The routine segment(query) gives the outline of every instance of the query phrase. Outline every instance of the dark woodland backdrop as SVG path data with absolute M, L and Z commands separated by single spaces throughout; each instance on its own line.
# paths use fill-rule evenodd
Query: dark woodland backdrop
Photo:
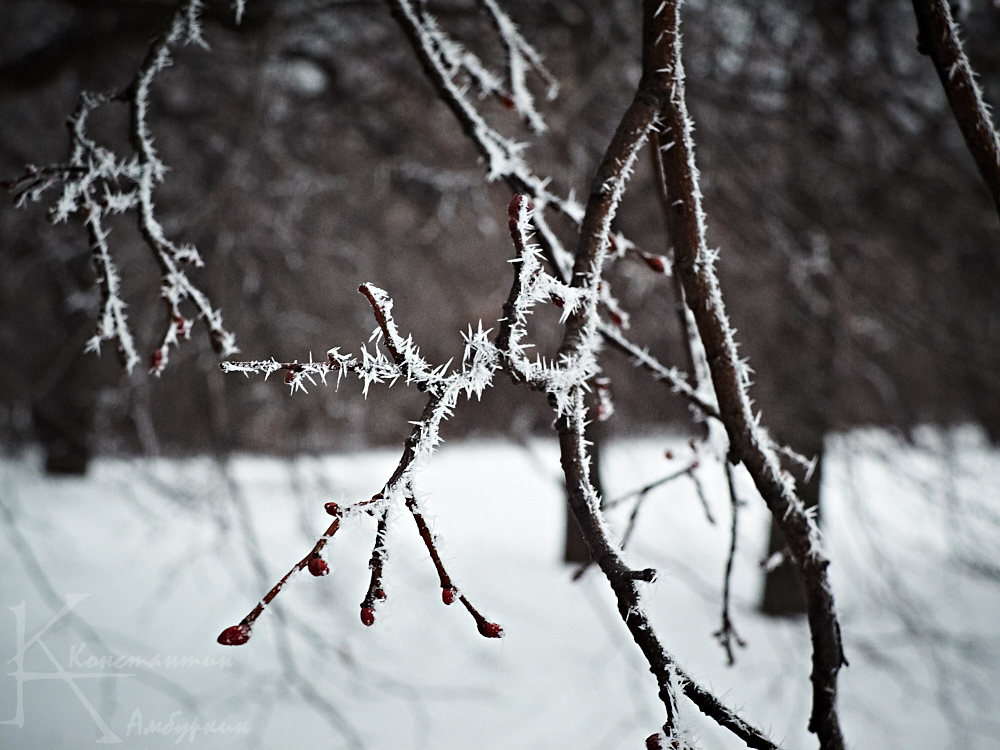
M 1000 439 L 1000 224 L 954 123 L 932 65 L 920 55 L 909 1 L 698 0 L 685 5 L 686 66 L 712 244 L 722 249 L 719 273 L 741 347 L 758 376 L 753 395 L 778 438 L 809 454 L 820 452 L 823 433 L 863 425 L 976 422 Z M 355 289 L 365 280 L 391 291 L 399 318 L 436 362 L 460 352 L 459 329 L 496 320 L 509 286 L 508 189 L 484 184 L 484 170 L 450 113 L 439 103 L 384 5 L 376 1 L 250 0 L 243 26 L 234 27 L 229 0 L 207 3 L 209 51 L 187 47 L 153 88 L 152 130 L 171 175 L 155 195 L 168 234 L 198 246 L 208 266 L 197 274 L 248 358 L 301 359 L 368 338 L 372 313 Z M 114 356 L 79 356 L 93 330 L 99 302 L 85 234 L 78 225 L 50 227 L 37 204 L 20 211 L 0 208 L 0 443 L 9 450 L 40 439 L 54 468 L 80 468 L 88 453 L 313 452 L 402 440 L 420 408 L 420 395 L 399 389 L 366 404 L 352 383 L 291 399 L 281 382 L 226 377 L 201 331 L 175 353 L 164 377 L 125 376 Z M 158 0 L 3 0 L 0 29 L 0 176 L 66 157 L 65 121 L 82 89 L 115 89 L 127 82 L 174 7 Z M 529 155 L 564 190 L 583 191 L 638 79 L 638 16 L 631 1 L 510 2 L 504 4 L 562 84 L 559 98 L 544 110 L 551 127 Z M 620 265 L 614 289 L 632 313 L 632 336 L 670 364 L 685 365 L 667 279 L 636 263 Z M 163 326 L 156 269 L 130 221 L 113 224 L 132 323 L 146 351 L 152 350 Z M 512 410 L 503 383 L 480 403 L 461 410 L 444 435 L 545 432 L 551 420 L 543 398 L 518 397 Z M 632 365 L 610 350 L 604 356 L 618 409 L 610 433 L 690 419 L 680 399 L 653 397 L 628 377 Z M 990 103 L 1000 103 L 1000 7 L 978 0 L 959 9 L 968 53 Z M 647 163 L 642 164 L 621 212 L 621 228 L 644 249 L 661 254 L 662 221 Z M 458 36 L 473 45 L 490 43 L 474 4 L 454 0 L 430 5 Z M 124 138 L 124 122 L 107 116 L 95 123 L 110 142 Z

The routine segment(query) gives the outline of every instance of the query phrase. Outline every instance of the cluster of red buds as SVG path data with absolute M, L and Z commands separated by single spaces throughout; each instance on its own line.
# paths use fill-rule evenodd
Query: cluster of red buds
M 324 511 L 333 518 L 333 522 L 308 555 L 298 563 L 271 589 L 254 609 L 240 624 L 227 628 L 219 635 L 217 642 L 222 645 L 231 646 L 243 645 L 249 640 L 254 623 L 295 572 L 305 569 L 314 577 L 323 577 L 330 573 L 329 565 L 323 558 L 321 553 L 327 542 L 338 532 L 345 511 L 335 501 L 324 504 Z M 414 500 L 411 496 L 406 503 L 417 524 L 422 539 L 425 543 L 441 579 L 442 600 L 445 605 L 453 604 L 458 599 L 475 619 L 478 632 L 486 638 L 499 638 L 503 636 L 503 630 L 501 626 L 486 619 L 452 583 L 437 551 L 433 536 Z M 372 571 L 372 580 L 369 591 L 361 605 L 360 614 L 361 622 L 367 627 L 373 626 L 376 619 L 375 603 L 386 600 L 386 593 L 381 584 L 381 575 L 384 552 L 384 529 L 386 512 L 384 508 L 380 516 L 379 527 L 380 531 L 370 564 Z M 371 499 L 353 506 L 371 512 L 385 499 L 382 493 L 377 493 Z

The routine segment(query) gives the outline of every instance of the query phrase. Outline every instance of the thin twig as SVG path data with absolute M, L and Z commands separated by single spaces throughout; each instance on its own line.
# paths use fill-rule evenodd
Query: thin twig
M 369 586 L 361 605 L 360 619 L 365 626 L 371 626 L 375 620 L 375 602 L 384 600 L 386 596 L 382 582 L 386 553 L 386 538 L 388 526 L 388 517 L 389 507 L 386 503 L 380 510 L 377 525 L 376 535 L 369 564 L 371 573 Z
M 721 628 L 713 634 L 726 652 L 728 663 L 731 667 L 735 662 L 733 647 L 733 641 L 740 647 L 745 647 L 746 643 L 738 634 L 732 622 L 730 612 L 730 598 L 731 580 L 735 557 L 738 533 L 738 521 L 739 509 L 742 504 L 736 493 L 732 467 L 725 462 L 725 469 L 730 500 L 732 518 L 730 531 L 731 537 L 723 584 L 723 598 L 721 618 Z
M 691 474 L 692 470 L 699 464 L 695 461 L 682 469 L 678 470 L 645 485 L 639 488 L 628 492 L 613 499 L 604 501 L 603 510 L 608 511 L 629 500 L 636 497 L 641 498 L 653 490 L 680 477 Z
M 167 311 L 164 332 L 150 358 L 150 371 L 158 375 L 165 369 L 171 350 L 191 335 L 192 321 L 186 319 L 181 304 L 194 306 L 194 317 L 205 322 L 213 348 L 225 357 L 237 352 L 234 335 L 223 327 L 221 312 L 213 307 L 210 298 L 189 280 L 185 265 L 204 265 L 196 248 L 169 240 L 155 214 L 152 190 L 165 179 L 167 168 L 157 155 L 148 121 L 150 89 L 159 74 L 171 64 L 174 50 L 188 44 L 202 44 L 200 16 L 203 0 L 187 0 L 178 6 L 168 27 L 151 43 L 148 53 L 131 83 L 123 90 L 108 94 L 81 93 L 79 106 L 67 122 L 70 145 L 69 162 L 39 169 L 29 166 L 22 177 L 8 187 L 14 191 L 17 205 L 39 200 L 48 189 L 61 184 L 63 190 L 49 212 L 52 223 L 60 223 L 75 215 L 81 216 L 88 233 L 102 298 L 102 311 L 94 334 L 85 349 L 99 354 L 103 341 L 115 341 L 124 368 L 130 373 L 141 360 L 127 318 L 120 292 L 120 278 L 108 240 L 109 234 L 104 218 L 134 210 L 141 234 L 160 268 L 162 297 Z M 120 102 L 129 109 L 129 139 L 134 153 L 122 156 L 96 142 L 88 133 L 89 116 L 97 109 Z
M 409 496 L 406 500 L 406 504 L 418 528 L 418 532 L 426 547 L 438 574 L 442 593 L 442 600 L 448 606 L 455 600 L 456 596 L 473 618 L 481 635 L 490 638 L 498 638 L 503 636 L 503 630 L 499 625 L 488 620 L 473 606 L 466 596 L 457 589 L 445 568 L 437 549 L 433 535 L 428 526 L 413 497 Z

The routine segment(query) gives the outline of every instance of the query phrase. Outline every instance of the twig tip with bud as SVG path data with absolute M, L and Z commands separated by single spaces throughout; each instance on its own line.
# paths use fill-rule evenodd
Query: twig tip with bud
M 501 638 L 505 635 L 503 629 L 499 624 L 487 621 L 484 620 L 478 624 L 478 627 L 480 634 L 487 638 Z
M 360 618 L 363 624 L 367 627 L 369 627 L 373 625 L 375 621 L 375 610 L 371 607 L 361 607 Z
M 242 623 L 228 628 L 227 628 L 218 636 L 217 641 L 220 645 L 231 646 L 236 646 L 245 644 L 249 639 L 252 631 L 248 625 Z

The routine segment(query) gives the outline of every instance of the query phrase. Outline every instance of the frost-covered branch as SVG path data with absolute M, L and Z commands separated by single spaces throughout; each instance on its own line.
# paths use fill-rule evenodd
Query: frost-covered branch
M 390 506 L 402 503 L 410 512 L 438 573 L 444 602 L 454 601 L 457 591 L 441 560 L 415 490 L 416 471 L 440 442 L 440 424 L 451 415 L 461 395 L 479 397 L 500 370 L 516 382 L 546 393 L 554 410 L 569 503 L 594 558 L 615 592 L 621 617 L 656 677 L 666 716 L 662 739 L 686 746 L 675 721 L 681 692 L 705 713 L 754 748 L 776 747 L 762 732 L 748 725 L 682 671 L 659 640 L 643 607 L 640 586 L 654 577 L 651 571 L 632 571 L 606 525 L 590 476 L 590 457 L 584 431 L 589 418 L 585 396 L 600 374 L 598 356 L 604 339 L 623 349 L 710 415 L 718 417 L 731 427 L 714 368 L 715 393 L 702 393 L 706 373 L 693 361 L 694 388 L 678 372 L 663 366 L 620 334 L 627 321 L 603 279 L 607 262 L 635 249 L 611 227 L 638 155 L 648 138 L 666 129 L 685 134 L 686 142 L 672 153 L 690 153 L 681 77 L 676 62 L 678 13 L 674 3 L 646 0 L 643 5 L 643 73 L 636 95 L 618 127 L 592 183 L 586 208 L 548 192 L 548 181 L 533 175 L 522 157 L 524 148 L 491 128 L 468 96 L 468 85 L 478 86 L 482 97 L 499 91 L 485 68 L 444 33 L 423 4 L 406 0 L 387 0 L 443 101 L 451 108 L 488 163 L 490 179 L 502 178 L 517 191 L 509 206 L 509 227 L 515 250 L 513 282 L 493 342 L 481 325 L 465 334 L 466 348 L 461 363 L 433 366 L 423 358 L 411 337 L 401 334 L 392 316 L 392 300 L 386 292 L 366 283 L 359 288 L 371 305 L 377 324 L 374 346 L 353 357 L 332 348 L 323 362 L 281 363 L 270 361 L 224 363 L 225 371 L 270 375 L 281 370 L 293 392 L 335 374 L 338 382 L 346 372 L 361 379 L 366 395 L 372 383 L 403 382 L 428 393 L 427 405 L 412 429 L 396 471 L 364 508 L 380 518 L 371 560 L 372 579 L 361 609 L 364 624 L 374 623 L 376 603 L 385 597 L 381 575 L 387 553 L 385 542 Z M 536 305 L 551 303 L 561 308 L 565 335 L 555 361 L 529 356 L 529 318 Z M 486 2 L 510 55 L 512 90 L 518 67 L 532 61 L 519 36 L 494 4 Z M 579 228 L 579 243 L 570 268 L 564 248 L 544 220 L 546 207 L 562 212 Z M 712 349 L 696 310 L 695 317 L 710 365 L 720 353 L 727 355 L 743 399 L 748 378 L 736 355 L 728 323 L 722 329 L 729 349 Z M 788 514 L 798 520 L 795 495 L 786 484 L 769 441 L 754 423 L 751 447 L 769 455 L 783 491 L 791 492 Z M 700 262 L 711 270 L 712 256 L 706 251 L 695 178 L 690 182 L 697 217 L 695 242 Z M 701 304 L 723 315 L 716 285 L 709 296 L 696 297 L 682 281 L 693 308 Z M 483 635 L 498 636 L 502 633 L 459 595 Z M 685 274 L 694 264 L 675 246 L 676 272 Z M 642 253 L 638 256 L 655 271 L 666 272 L 664 259 Z M 807 552 L 822 557 L 814 543 L 815 528 L 806 524 Z M 746 447 L 730 436 L 731 456 L 744 457 Z M 668 124 L 680 111 L 683 128 Z M 534 104 L 516 104 L 523 117 Z M 316 558 L 308 555 L 289 574 Z M 664 164 L 669 179 L 673 163 Z
M 725 430 L 719 414 L 711 378 L 711 372 L 693 313 L 687 303 L 684 288 L 678 273 L 672 273 L 675 299 L 675 307 L 688 367 L 695 379 L 695 391 L 711 401 L 713 408 L 713 414 L 702 411 L 704 434 L 710 439 L 714 430 Z M 742 647 L 746 644 L 739 636 L 731 619 L 730 604 L 730 589 L 736 549 L 740 506 L 735 489 L 732 466 L 723 458 L 723 465 L 726 477 L 731 509 L 730 544 L 723 580 L 721 619 L 721 628 L 713 634 L 724 650 L 730 667 L 735 663 L 733 644 Z M 669 224 L 671 202 L 664 176 L 663 153 L 675 146 L 673 142 L 662 144 L 657 132 L 651 139 L 653 146 L 651 150 L 656 191 L 664 216 Z M 708 514 L 708 507 L 701 484 L 696 479 L 696 489 Z M 778 448 L 797 458 L 801 457 L 792 450 Z
M 326 508 L 336 519 L 311 552 L 288 572 L 241 623 L 224 631 L 218 640 L 225 645 L 239 645 L 247 641 L 254 623 L 292 575 L 308 566 L 312 573 L 324 545 L 337 532 L 343 514 L 361 509 L 379 513 L 378 529 L 370 563 L 372 574 L 369 589 L 361 605 L 361 620 L 367 625 L 374 624 L 376 603 L 386 598 L 382 583 L 382 572 L 387 553 L 385 545 L 388 509 L 400 500 L 410 512 L 439 574 L 443 601 L 449 605 L 457 598 L 473 617 L 482 636 L 493 638 L 502 636 L 502 627 L 486 619 L 454 584 L 444 566 L 417 500 L 415 473 L 440 442 L 440 424 L 449 417 L 460 395 L 480 397 L 499 369 L 522 373 L 539 388 L 556 388 L 568 378 L 557 367 L 540 359 L 530 362 L 524 354 L 523 336 L 531 307 L 555 293 L 569 299 L 574 291 L 541 271 L 538 248 L 530 242 L 528 200 L 519 195 L 511 202 L 512 232 L 520 255 L 516 298 L 511 301 L 510 314 L 501 324 L 506 337 L 503 350 L 488 339 L 489 329 L 470 330 L 465 337 L 466 346 L 461 365 L 451 370 L 451 362 L 435 369 L 421 355 L 411 336 L 402 337 L 392 314 L 393 301 L 385 291 L 366 283 L 358 289 L 370 303 L 378 326 L 371 338 L 380 340 L 389 357 L 376 344 L 371 351 L 363 345 L 360 358 L 344 354 L 337 348 L 329 350 L 326 362 L 280 363 L 274 361 L 222 362 L 224 372 L 271 375 L 282 370 L 292 391 L 305 390 L 305 383 L 327 382 L 328 377 L 335 373 L 338 385 L 343 374 L 350 373 L 361 379 L 366 396 L 372 383 L 393 383 L 400 380 L 429 394 L 422 417 L 414 424 L 395 471 L 379 493 L 369 501 L 343 509 L 331 502 Z
M 544 120 L 535 107 L 534 98 L 528 87 L 526 78 L 528 73 L 532 71 L 536 72 L 546 85 L 546 98 L 551 101 L 558 95 L 559 84 L 545 66 L 540 55 L 522 36 L 516 26 L 494 0 L 480 0 L 481 5 L 486 9 L 493 21 L 506 50 L 508 58 L 507 75 L 511 94 L 509 103 L 522 117 L 533 131 L 540 133 L 548 130 Z
M 836 705 L 838 671 L 845 662 L 834 600 L 827 573 L 829 563 L 820 546 L 818 529 L 796 494 L 791 476 L 784 472 L 770 440 L 753 413 L 748 391 L 749 377 L 745 364 L 738 356 L 733 331 L 727 317 L 714 265 L 717 253 L 708 251 L 698 172 L 695 164 L 691 122 L 686 109 L 681 51 L 679 3 L 672 0 L 660 6 L 666 25 L 661 31 L 669 42 L 656 50 L 656 58 L 652 67 L 658 71 L 663 120 L 659 136 L 672 146 L 662 153 L 664 174 L 670 199 L 669 230 L 674 246 L 675 273 L 679 276 L 706 352 L 721 417 L 729 438 L 731 463 L 743 461 L 788 543 L 792 556 L 802 571 L 806 586 L 808 618 L 813 642 L 813 710 L 809 728 L 819 736 L 821 747 L 838 750 L 844 746 Z
M 324 508 L 335 519 L 309 552 L 287 572 L 239 624 L 225 629 L 218 638 L 220 645 L 242 645 L 249 640 L 256 621 L 293 576 L 306 568 L 315 578 L 329 574 L 329 567 L 322 556 L 322 551 L 340 528 L 344 518 L 364 513 L 374 513 L 378 515 L 376 536 L 369 564 L 371 575 L 369 588 L 360 605 L 360 619 L 365 626 L 372 626 L 376 619 L 376 605 L 387 598 L 382 582 L 384 566 L 388 555 L 386 541 L 389 513 L 394 500 L 401 498 L 413 517 L 441 579 L 443 603 L 450 604 L 457 598 L 472 616 L 480 633 L 487 638 L 502 638 L 503 628 L 484 617 L 458 589 L 444 568 L 433 537 L 416 500 L 413 477 L 416 465 L 433 448 L 435 431 L 427 427 L 441 422 L 443 411 L 441 397 L 430 396 L 420 421 L 415 422 L 395 470 L 380 492 L 369 499 L 344 507 L 330 501 Z M 243 363 L 246 367 L 233 371 L 252 372 L 251 363 Z M 269 368 L 260 368 L 266 375 Z
M 523 157 L 526 145 L 505 137 L 490 125 L 470 99 L 467 85 L 457 75 L 462 72 L 469 74 L 469 67 L 456 65 L 457 54 L 453 50 L 458 43 L 445 35 L 437 21 L 420 2 L 413 0 L 387 0 L 393 15 L 420 60 L 425 72 L 441 99 L 455 115 L 463 130 L 486 161 L 489 180 L 503 179 L 514 192 L 527 194 L 532 197 L 538 210 L 536 224 L 545 242 L 553 241 L 552 246 L 557 251 L 561 246 L 544 223 L 543 209 L 551 207 L 578 223 L 583 215 L 582 206 L 571 197 L 563 198 L 549 190 L 549 180 L 534 174 Z M 542 71 L 541 58 L 523 39 L 505 14 L 496 7 L 501 16 L 491 14 L 508 51 L 510 64 L 522 69 L 511 71 L 508 76 L 524 90 L 518 96 L 510 98 L 510 103 L 526 120 L 542 122 L 524 85 L 525 63 L 529 63 L 536 72 Z M 567 257 L 556 258 L 559 264 L 567 262 Z M 481 76 L 470 76 L 477 85 Z
M 39 201 L 48 189 L 61 185 L 63 190 L 50 211 L 52 223 L 60 223 L 79 213 L 87 229 L 102 296 L 102 310 L 95 335 L 88 342 L 87 351 L 99 352 L 103 341 L 115 341 L 124 367 L 130 372 L 140 360 L 120 292 L 120 278 L 108 240 L 109 232 L 103 220 L 112 215 L 135 211 L 142 236 L 153 253 L 161 272 L 161 294 L 167 309 L 166 329 L 150 359 L 150 370 L 159 375 L 166 366 L 171 349 L 191 334 L 191 323 L 186 317 L 181 304 L 188 303 L 194 307 L 194 317 L 205 322 L 214 349 L 225 357 L 237 352 L 234 335 L 224 328 L 220 311 L 214 308 L 209 298 L 187 278 L 186 266 L 202 267 L 203 263 L 196 247 L 177 244 L 167 237 L 155 214 L 153 189 L 165 179 L 167 168 L 158 156 L 148 122 L 149 93 L 155 78 L 172 63 L 172 51 L 189 43 L 204 45 L 200 20 L 202 0 L 186 0 L 176 12 L 168 29 L 154 41 L 133 82 L 123 91 L 113 94 L 82 93 L 79 107 L 69 119 L 71 154 L 68 162 L 39 169 L 29 166 L 23 176 L 9 185 L 20 207 L 29 201 Z M 92 140 L 88 130 L 89 116 L 99 108 L 115 103 L 126 103 L 130 116 L 129 136 L 134 153 L 122 156 Z
M 620 331 L 602 323 L 598 329 L 604 340 L 613 347 L 630 357 L 635 365 L 649 371 L 657 381 L 662 381 L 706 416 L 717 417 L 718 413 L 716 406 L 708 401 L 689 383 L 685 374 L 675 367 L 668 368 L 648 352 L 646 348 L 638 346 L 623 336 Z
M 559 301 L 565 321 L 585 313 L 598 316 L 596 275 L 579 276 L 570 286 L 544 272 L 540 249 L 531 240 L 531 205 L 525 196 L 515 195 L 509 206 L 511 235 L 518 256 L 513 259 L 515 278 L 493 343 L 481 326 L 466 335 L 466 352 L 459 366 L 433 367 L 422 358 L 412 339 L 401 335 L 392 315 L 392 300 L 384 291 L 365 283 L 359 290 L 371 304 L 378 326 L 372 338 L 381 340 L 388 356 L 377 346 L 356 358 L 332 348 L 325 362 L 285 363 L 270 361 L 222 363 L 223 371 L 270 375 L 283 370 L 292 392 L 336 374 L 337 380 L 349 372 L 363 381 L 366 393 L 372 382 L 405 382 L 428 393 L 429 398 L 421 418 L 415 422 L 394 474 L 371 500 L 343 510 L 331 503 L 327 510 L 337 518 L 311 552 L 299 562 L 240 624 L 224 631 L 219 641 L 231 646 L 247 641 L 254 621 L 293 573 L 308 567 L 339 527 L 339 519 L 346 513 L 364 510 L 379 513 L 379 527 L 370 563 L 372 578 L 360 615 L 366 625 L 374 624 L 376 603 L 386 596 L 381 581 L 386 554 L 385 533 L 389 505 L 399 500 L 409 510 L 438 573 L 444 602 L 449 605 L 457 598 L 476 620 L 478 630 L 486 637 L 500 637 L 502 629 L 482 616 L 456 587 L 442 563 L 415 492 L 415 473 L 440 441 L 439 424 L 451 414 L 460 394 L 479 396 L 500 369 L 515 380 L 547 393 L 559 419 L 561 443 L 570 435 L 578 448 L 568 459 L 582 467 L 587 460 L 582 421 L 587 413 L 582 399 L 596 366 L 596 351 L 600 341 L 595 325 L 582 325 L 590 333 L 577 340 L 591 349 L 560 356 L 556 363 L 526 356 L 528 318 L 536 304 Z M 774 748 L 761 732 L 749 726 L 684 674 L 660 646 L 638 600 L 638 583 L 653 579 L 652 571 L 630 571 L 608 534 L 589 480 L 569 466 L 564 458 L 567 479 L 575 479 L 578 494 L 589 488 L 588 510 L 581 513 L 586 523 L 598 528 L 595 545 L 603 552 L 594 556 L 617 590 L 625 622 L 650 659 L 651 667 L 660 680 L 662 696 L 671 718 L 676 712 L 676 685 L 706 713 L 747 741 L 751 747 Z M 612 198 L 607 211 L 612 214 L 640 144 L 631 141 L 626 157 L 610 175 L 606 185 Z
M 1000 216 L 1000 136 L 992 120 L 990 111 L 963 49 L 958 30 L 953 19 L 947 0 L 912 0 L 918 26 L 918 50 L 931 58 L 963 137 Z
M 684 741 L 676 733 L 678 687 L 705 713 L 741 737 L 751 747 L 774 747 L 764 735 L 722 707 L 716 698 L 683 675 L 658 638 L 643 608 L 637 576 L 628 567 L 604 520 L 599 499 L 590 479 L 590 457 L 584 431 L 588 417 L 582 383 L 570 391 L 571 409 L 560 408 L 556 424 L 569 504 L 586 541 L 593 560 L 598 564 L 616 595 L 619 613 L 656 677 L 667 716 L 662 735 L 668 743 Z M 569 317 L 559 356 L 567 361 L 592 362 L 599 346 L 597 298 L 604 262 L 610 248 L 610 227 L 638 153 L 651 132 L 659 126 L 660 111 L 667 91 L 660 63 L 670 53 L 669 19 L 662 13 L 669 5 L 655 0 L 643 2 L 643 74 L 635 96 L 618 127 L 593 180 L 574 263 L 573 286 L 592 290 L 592 302 Z
M 92 255 L 102 300 L 102 312 L 96 335 L 89 340 L 86 347 L 87 351 L 99 352 L 102 340 L 116 340 L 118 344 L 118 351 L 124 367 L 130 372 L 140 359 L 127 321 L 126 306 L 121 297 L 120 290 L 120 277 L 107 241 L 108 232 L 103 225 L 101 208 L 89 200 L 85 200 L 85 221 L 92 249 Z
M 394 16 L 410 43 L 441 100 L 451 109 L 466 134 L 486 161 L 490 180 L 503 179 L 514 192 L 530 195 L 534 205 L 532 219 L 540 245 L 558 279 L 567 283 L 572 275 L 573 257 L 547 223 L 545 210 L 551 208 L 566 217 L 578 229 L 584 217 L 584 210 L 571 193 L 568 198 L 562 198 L 549 188 L 551 179 L 534 174 L 524 157 L 525 144 L 512 141 L 492 128 L 468 96 L 468 88 L 455 78 L 462 71 L 479 87 L 481 96 L 491 92 L 481 84 L 488 74 L 478 72 L 482 66 L 459 65 L 457 61 L 467 59 L 455 50 L 461 47 L 444 33 L 437 21 L 420 3 L 412 0 L 387 0 Z M 479 0 L 490 14 L 508 52 L 509 75 L 514 91 L 523 87 L 525 103 L 519 105 L 519 112 L 527 119 L 534 119 L 525 113 L 534 109 L 523 81 L 528 70 L 534 70 L 547 84 L 550 99 L 556 94 L 555 81 L 542 63 L 540 55 L 525 41 L 509 18 L 493 0 Z M 687 397 L 689 391 L 677 372 L 662 366 L 627 340 L 614 326 L 598 322 L 602 336 Z M 665 273 L 666 266 L 662 257 L 639 250 L 619 234 L 609 239 L 613 249 L 617 241 L 617 254 L 623 251 L 641 258 L 654 272 Z M 608 301 L 613 299 L 604 287 Z

